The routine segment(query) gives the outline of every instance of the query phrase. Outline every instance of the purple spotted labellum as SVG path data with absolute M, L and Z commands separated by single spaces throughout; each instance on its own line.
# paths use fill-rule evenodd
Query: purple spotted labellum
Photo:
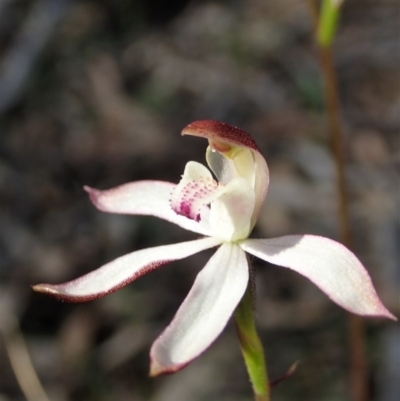
M 91 300 L 108 294 L 117 290 L 148 272 L 174 260 L 182 259 L 209 248 L 218 247 L 215 253 L 198 275 L 189 293 L 170 324 L 153 344 L 151 351 L 151 375 L 174 372 L 182 368 L 207 349 L 223 330 L 245 292 L 249 278 L 249 269 L 245 252 L 274 264 L 294 270 L 311 280 L 336 303 L 350 312 L 361 315 L 396 319 L 383 305 L 378 297 L 367 272 L 356 256 L 341 244 L 327 238 L 310 235 L 293 235 L 270 239 L 250 239 L 249 236 L 256 222 L 269 185 L 269 174 L 267 165 L 254 140 L 244 131 L 220 122 L 208 120 L 191 123 L 181 133 L 206 138 L 209 143 L 206 154 L 206 160 L 212 172 L 200 163 L 191 161 L 187 163 L 181 180 L 178 185 L 167 182 L 153 181 L 142 181 L 130 183 L 105 191 L 84 187 L 94 205 L 103 212 L 155 216 L 202 235 L 202 239 L 141 250 L 121 257 L 75 280 L 61 284 L 37 284 L 32 289 L 67 301 L 80 302 Z

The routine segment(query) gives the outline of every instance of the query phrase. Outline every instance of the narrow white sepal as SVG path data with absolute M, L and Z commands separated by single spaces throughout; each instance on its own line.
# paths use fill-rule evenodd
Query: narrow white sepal
M 208 237 L 202 239 L 175 244 L 149 248 L 131 253 L 121 257 L 87 274 L 69 282 L 55 285 L 49 284 L 39 284 L 32 287 L 35 291 L 49 294 L 66 301 L 77 302 L 85 302 L 106 295 L 119 289 L 146 273 L 162 265 L 172 261 L 185 258 L 206 249 L 219 245 L 221 241 L 212 237 Z
M 293 235 L 270 239 L 247 239 L 240 244 L 243 250 L 270 263 L 294 270 L 308 278 L 332 299 L 336 303 L 351 312 L 359 315 L 384 317 L 396 319 L 383 305 L 376 293 L 368 273 L 354 254 L 341 244 L 327 238 L 310 235 Z
M 180 307 L 171 323 L 154 343 L 151 350 L 151 375 L 153 376 L 163 373 L 169 373 L 179 370 L 208 348 L 223 330 L 245 292 L 248 281 L 248 266 L 245 254 L 236 244 L 224 243 L 217 251 L 198 275 L 187 297 Z

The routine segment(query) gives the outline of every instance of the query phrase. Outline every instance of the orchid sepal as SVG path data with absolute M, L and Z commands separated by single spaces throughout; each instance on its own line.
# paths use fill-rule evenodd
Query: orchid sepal
M 125 255 L 93 271 L 74 280 L 61 284 L 54 285 L 45 283 L 34 285 L 32 288 L 37 292 L 44 293 L 55 297 L 61 300 L 71 302 L 86 302 L 107 295 L 120 289 L 145 274 L 155 269 L 172 261 L 185 258 L 206 249 L 220 245 L 222 241 L 213 237 L 208 237 L 197 240 L 145 249 Z
M 151 360 L 150 376 L 154 376 L 165 373 L 173 373 L 183 368 L 195 358 L 207 349 L 223 330 L 245 292 L 249 277 L 249 272 L 245 253 L 237 244 L 223 243 L 198 275 L 188 295 L 180 307 L 171 323 L 153 344 L 150 354 Z
M 240 244 L 243 250 L 261 259 L 276 265 L 291 269 L 306 277 L 324 292 L 333 301 L 350 312 L 364 316 L 381 317 L 397 320 L 397 318 L 386 309 L 380 300 L 374 288 L 370 277 L 364 267 L 355 255 L 342 244 L 324 237 L 309 235 L 291 235 L 270 239 L 247 239 Z

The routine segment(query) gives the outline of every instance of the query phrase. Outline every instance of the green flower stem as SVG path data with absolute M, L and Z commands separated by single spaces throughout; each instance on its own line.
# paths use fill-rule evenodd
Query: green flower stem
M 246 291 L 235 312 L 235 321 L 241 348 L 244 359 L 253 389 L 256 401 L 270 401 L 270 391 L 268 378 L 262 343 L 257 334 L 255 326 L 253 297 L 253 280 L 250 280 Z
M 323 0 L 321 5 L 321 9 L 317 34 L 317 40 L 320 46 L 325 47 L 331 45 L 335 36 L 336 31 L 339 19 L 340 11 L 340 7 L 343 1 L 337 0 Z

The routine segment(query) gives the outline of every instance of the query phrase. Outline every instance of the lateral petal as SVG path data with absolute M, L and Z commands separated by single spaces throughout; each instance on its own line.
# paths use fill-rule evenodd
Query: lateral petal
M 204 235 L 210 235 L 211 232 L 206 222 L 191 220 L 184 216 L 178 214 L 173 211 L 170 205 L 170 200 L 174 189 L 176 185 L 168 182 L 156 181 L 140 181 L 128 183 L 105 191 L 98 190 L 87 186 L 83 187 L 87 191 L 92 202 L 98 209 L 104 212 L 125 214 L 148 215 L 154 216 L 168 221 L 188 230 Z
M 235 178 L 226 186 L 221 188 L 221 194 L 211 205 L 210 215 L 209 220 L 213 235 L 230 242 L 236 241 L 243 238 L 247 238 L 251 230 L 250 220 L 254 209 L 255 198 L 254 193 L 249 183 L 244 178 Z
M 153 344 L 151 351 L 151 375 L 155 376 L 164 373 L 171 373 L 181 369 L 209 347 L 222 331 L 243 295 L 248 284 L 248 266 L 245 254 L 236 244 L 224 243 L 217 251 L 198 275 L 192 288 L 170 324 Z
M 370 278 L 364 267 L 354 254 L 341 244 L 324 237 L 309 235 L 293 235 L 270 239 L 250 239 L 243 241 L 240 245 L 243 250 L 268 262 L 294 270 L 308 278 L 330 297 L 336 303 L 351 312 L 359 315 L 384 317 L 396 320 L 396 317 L 385 308 L 377 295 Z
M 51 295 L 59 299 L 72 302 L 86 302 L 101 297 L 118 290 L 143 275 L 163 265 L 172 261 L 185 258 L 206 249 L 219 245 L 222 241 L 212 237 L 208 237 L 202 239 L 175 244 L 145 249 L 134 252 L 121 257 L 77 279 L 61 284 L 56 285 L 48 284 L 39 284 L 32 287 L 35 291 Z

